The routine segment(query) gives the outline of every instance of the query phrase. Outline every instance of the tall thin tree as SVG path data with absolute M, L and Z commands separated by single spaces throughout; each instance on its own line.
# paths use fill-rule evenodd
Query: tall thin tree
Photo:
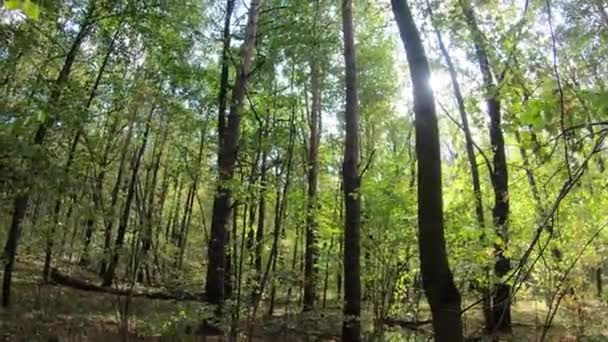
M 344 39 L 345 83 L 346 92 L 345 119 L 346 125 L 344 145 L 344 157 L 342 170 L 345 208 L 344 237 L 344 300 L 342 337 L 343 341 L 361 341 L 360 317 L 361 305 L 360 262 L 360 200 L 359 149 L 358 124 L 359 120 L 357 75 L 354 38 L 355 33 L 353 19 L 353 0 L 342 0 L 342 19 Z
M 211 233 L 208 248 L 208 267 L 206 277 L 205 291 L 209 303 L 219 305 L 223 304 L 224 298 L 226 255 L 227 225 L 231 211 L 231 193 L 230 184 L 233 178 L 237 155 L 240 130 L 241 113 L 243 109 L 246 91 L 254 50 L 257 32 L 257 21 L 258 13 L 262 0 L 252 0 L 249 10 L 245 39 L 241 48 L 242 57 L 241 62 L 237 69 L 237 73 L 231 101 L 230 110 L 226 127 L 220 126 L 219 130 L 223 135 L 218 151 L 219 181 L 213 203 Z
M 80 28 L 65 58 L 64 63 L 60 72 L 52 87 L 47 104 L 47 115 L 37 128 L 33 140 L 33 146 L 43 146 L 48 130 L 57 119 L 57 114 L 62 94 L 65 87 L 68 82 L 77 54 L 83 41 L 90 31 L 93 21 L 93 17 L 95 10 L 95 1 L 91 1 L 89 5 L 84 18 L 80 25 Z M 4 254 L 7 260 L 5 266 L 3 279 L 2 300 L 2 306 L 7 308 L 10 304 L 12 277 L 20 234 L 21 234 L 21 226 L 27 210 L 31 189 L 27 189 L 17 196 L 14 201 L 14 208 L 11 220 L 8 237 L 5 245 Z
M 481 31 L 478 26 L 473 8 L 469 0 L 459 0 L 469 29 L 471 33 L 477 60 L 483 80 L 484 92 L 488 114 L 490 120 L 489 129 L 490 141 L 493 153 L 493 171 L 491 177 L 491 181 L 494 191 L 494 206 L 492 212 L 495 232 L 502 240 L 500 244 L 495 244 L 495 256 L 494 273 L 500 280 L 510 271 L 510 260 L 504 253 L 508 240 L 508 223 L 509 205 L 508 178 L 504 140 L 502 129 L 501 105 L 497 88 L 491 68 L 485 41 Z M 511 332 L 511 310 L 510 306 L 511 290 L 510 286 L 501 280 L 494 285 L 492 300 L 487 301 L 491 306 L 488 310 L 491 314 L 486 321 L 486 330 L 491 332 L 500 331 Z
M 317 297 L 316 290 L 316 277 L 318 273 L 317 258 L 318 260 L 317 233 L 317 221 L 316 221 L 318 169 L 318 154 L 320 135 L 319 129 L 321 117 L 320 116 L 321 100 L 320 77 L 317 34 L 317 17 L 319 9 L 319 0 L 315 1 L 315 13 L 313 25 L 313 36 L 312 51 L 310 59 L 310 74 L 312 99 L 309 122 L 309 130 L 307 172 L 308 187 L 307 192 L 308 199 L 306 217 L 305 271 L 304 278 L 304 296 L 303 301 L 304 307 L 304 311 L 312 310 L 315 301 Z

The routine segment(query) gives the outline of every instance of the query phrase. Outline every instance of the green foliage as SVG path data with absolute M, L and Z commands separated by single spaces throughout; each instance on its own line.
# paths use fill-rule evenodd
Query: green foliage
M 149 137 L 135 181 L 135 192 L 117 273 L 122 286 L 142 276 L 144 285 L 170 291 L 200 292 L 204 285 L 214 197 L 219 185 L 233 194 L 233 219 L 227 225 L 234 295 L 225 308 L 244 322 L 255 309 L 251 299 L 268 274 L 257 315 L 267 314 L 272 302 L 276 315 L 300 312 L 308 202 L 308 159 L 311 101 L 311 60 L 320 65 L 321 113 L 317 206 L 313 210 L 316 226 L 318 308 L 313 321 L 321 321 L 342 303 L 343 244 L 344 216 L 341 176 L 344 129 L 344 71 L 340 9 L 333 0 L 266 1 L 260 16 L 258 38 L 243 110 L 236 173 L 232 181 L 218 185 L 218 96 L 220 85 L 221 32 L 225 2 L 124 2 L 100 1 L 92 14 L 91 25 L 78 48 L 65 85 L 58 81 L 69 51 L 85 21 L 86 1 L 55 3 L 26 0 L 5 0 L 0 27 L 0 238 L 6 240 L 16 194 L 31 193 L 29 206 L 22 228 L 19 253 L 41 260 L 50 238 L 54 238 L 55 266 L 65 271 L 77 269 L 86 249 L 90 262 L 81 272 L 94 278 L 101 261 L 111 254 L 104 249 L 106 228 L 112 225 L 110 249 L 124 208 L 134 158 L 149 124 Z M 458 1 L 431 1 L 433 27 L 425 4 L 411 1 L 431 64 L 441 136 L 444 216 L 450 265 L 465 302 L 480 295 L 472 286 L 493 284 L 494 245 L 504 247 L 514 266 L 519 266 L 538 230 L 541 236 L 522 267 L 527 276 L 509 280 L 519 291 L 516 298 L 529 296 L 549 303 L 559 290 L 572 288 L 585 300 L 597 300 L 594 273 L 597 268 L 606 270 L 608 230 L 595 234 L 606 218 L 605 143 L 594 145 L 606 136 L 608 112 L 606 10 L 596 1 L 553 1 L 555 47 L 552 42 L 544 3 L 532 2 L 524 19 L 516 2 L 474 2 L 497 88 L 487 93 L 483 87 L 472 40 Z M 414 127 L 410 117 L 412 102 L 402 49 L 386 1 L 355 1 L 360 126 L 362 227 L 361 232 L 362 285 L 371 328 L 381 335 L 382 321 L 389 316 L 424 320 L 428 312 L 418 307 L 421 299 L 417 230 L 417 176 Z M 510 209 L 507 244 L 493 230 L 492 155 L 484 97 L 492 95 L 500 100 L 508 170 Z M 478 222 L 463 132 L 446 114 L 460 122 L 447 67 L 436 46 L 435 28 L 442 34 L 454 62 L 475 146 L 485 221 Z M 195 304 L 174 303 L 173 309 L 136 324 L 143 333 L 178 335 L 213 314 L 212 309 Z M 244 31 L 245 8 L 239 0 L 232 21 L 228 98 L 230 103 Z M 32 140 L 41 126 L 48 130 L 45 143 L 37 147 Z M 577 315 L 572 302 L 562 311 L 566 320 Z M 256 235 L 261 218 L 264 233 L 258 253 Z M 262 275 L 255 268 L 256 252 L 262 259 Z M 261 175 L 263 154 L 266 158 L 264 183 Z M 569 183 L 578 170 L 584 171 L 579 180 Z M 49 100 L 58 90 L 60 94 L 54 103 Z M 143 254 L 147 237 L 152 242 Z M 569 193 L 560 197 L 566 183 Z
M 4 0 L 4 7 L 9 10 L 16 10 L 16 9 L 20 10 L 27 16 L 33 19 L 38 19 L 40 12 L 40 8 L 38 4 L 34 1 L 30 0 Z

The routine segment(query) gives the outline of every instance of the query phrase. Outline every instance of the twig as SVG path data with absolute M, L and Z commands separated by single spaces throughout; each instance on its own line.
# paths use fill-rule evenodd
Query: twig
M 373 148 L 369 156 L 365 165 L 361 171 L 359 177 L 361 179 L 370 166 L 373 160 L 376 150 L 374 149 Z
M 471 142 L 478 152 L 483 158 L 490 174 L 492 175 L 493 174 L 493 170 L 492 165 L 490 161 L 481 148 L 471 139 Z M 464 129 L 462 125 L 453 117 L 450 114 L 442 103 L 438 103 L 441 108 L 446 116 L 455 124 L 456 124 L 458 128 L 464 131 Z

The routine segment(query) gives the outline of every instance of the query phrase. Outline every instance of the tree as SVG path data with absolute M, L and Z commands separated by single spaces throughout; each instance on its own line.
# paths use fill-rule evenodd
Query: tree
M 318 273 L 317 261 L 318 257 L 317 238 L 317 232 L 318 226 L 316 221 L 317 195 L 318 171 L 318 155 L 320 135 L 319 128 L 321 124 L 321 92 L 319 62 L 316 37 L 317 16 L 319 4 L 317 0 L 315 3 L 315 18 L 313 24 L 313 48 L 310 59 L 310 67 L 311 95 L 312 95 L 309 124 L 308 155 L 307 165 L 308 169 L 307 179 L 308 183 L 307 202 L 305 260 L 304 291 L 304 311 L 311 310 L 317 297 L 316 290 L 316 277 Z
M 237 69 L 237 74 L 231 100 L 230 111 L 226 127 L 222 129 L 223 139 L 218 149 L 218 158 L 219 178 L 213 205 L 211 232 L 208 249 L 208 265 L 205 288 L 207 299 L 211 304 L 222 305 L 224 301 L 224 286 L 225 282 L 227 225 L 231 210 L 231 182 L 233 178 L 237 155 L 240 130 L 241 113 L 243 109 L 248 80 L 252 62 L 257 32 L 258 11 L 262 0 L 253 0 L 249 9 L 245 40 L 241 48 L 242 56 L 241 62 Z
M 463 334 L 460 313 L 461 299 L 448 263 L 444 233 L 442 194 L 441 163 L 439 137 L 433 92 L 427 83 L 430 78 L 430 70 L 419 33 L 416 27 L 407 0 L 391 0 L 392 7 L 406 52 L 413 89 L 416 137 L 416 153 L 418 157 L 417 181 L 418 187 L 418 239 L 423 286 L 431 309 L 435 341 L 463 341 Z
M 73 42 L 66 56 L 64 63 L 58 76 L 54 83 L 53 88 L 49 97 L 46 110 L 47 110 L 46 116 L 39 125 L 35 133 L 33 140 L 33 145 L 39 147 L 43 145 L 49 128 L 55 122 L 60 103 L 62 92 L 69 79 L 76 56 L 84 39 L 88 33 L 93 22 L 93 17 L 95 9 L 95 1 L 91 1 L 80 26 L 80 29 Z M 8 307 L 10 303 L 12 276 L 16 256 L 22 221 L 26 213 L 30 197 L 29 190 L 25 190 L 25 192 L 16 196 L 14 202 L 14 206 L 9 233 L 5 246 L 4 253 L 7 259 L 4 271 L 3 283 L 2 304 L 4 307 Z
M 106 287 L 111 286 L 114 279 L 115 272 L 119 259 L 129 221 L 132 204 L 135 194 L 136 183 L 138 178 L 138 173 L 141 163 L 142 157 L 145 151 L 149 136 L 151 123 L 155 109 L 155 104 L 152 104 L 145 122 L 145 127 L 140 148 L 138 149 L 133 158 L 131 170 L 131 176 L 128 184 L 127 193 L 122 213 L 120 217 L 116 240 L 107 269 L 103 275 L 103 279 L 102 286 Z
M 493 154 L 493 166 L 491 178 L 491 183 L 494 190 L 494 206 L 492 212 L 494 226 L 496 233 L 501 238 L 501 243 L 495 245 L 495 259 L 494 272 L 500 280 L 511 270 L 510 259 L 504 255 L 507 246 L 508 236 L 508 223 L 509 203 L 508 178 L 504 139 L 501 124 L 501 108 L 498 90 L 494 83 L 494 77 L 491 70 L 491 66 L 481 31 L 479 30 L 473 10 L 468 0 L 459 0 L 474 42 L 475 52 L 483 80 L 487 109 L 490 120 L 489 128 L 490 138 Z M 510 285 L 500 281 L 494 285 L 493 300 L 486 300 L 490 306 L 489 311 L 492 315 L 485 315 L 490 319 L 486 323 L 486 330 L 492 332 L 498 331 L 511 332 L 511 311 L 510 307 L 511 297 Z
M 342 169 L 345 214 L 344 229 L 344 297 L 342 339 L 346 341 L 360 341 L 361 335 L 360 317 L 361 313 L 360 248 L 360 219 L 361 213 L 360 202 L 359 147 L 358 128 L 359 116 L 358 111 L 357 76 L 354 39 L 353 6 L 353 0 L 342 0 L 342 20 L 344 39 L 345 82 L 345 119 L 346 125 L 344 141 L 344 157 Z

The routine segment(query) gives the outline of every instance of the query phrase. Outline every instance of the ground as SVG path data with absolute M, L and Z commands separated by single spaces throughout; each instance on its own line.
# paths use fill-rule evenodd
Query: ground
M 126 339 L 130 341 L 221 341 L 220 337 L 198 335 L 194 333 L 201 317 L 211 311 L 201 303 L 190 301 L 153 300 L 145 298 L 131 298 L 128 316 L 124 316 L 125 299 L 112 294 L 84 291 L 53 285 L 40 285 L 38 264 L 33 262 L 21 262 L 15 274 L 12 309 L 0 309 L 0 341 L 118 341 Z M 239 320 L 244 332 L 252 332 L 253 338 L 239 337 L 244 341 L 337 341 L 340 331 L 340 319 L 337 308 L 304 316 L 295 310 L 283 308 L 278 311 L 278 316 L 249 320 L 245 317 Z M 583 303 L 566 300 L 546 341 L 608 341 L 608 308 L 606 304 L 593 301 Z M 501 336 L 502 341 L 537 341 L 541 333 L 540 325 L 546 313 L 546 308 L 540 301 L 518 300 L 513 307 L 514 331 L 511 336 Z M 387 334 L 385 340 L 396 341 L 428 341 L 428 326 L 423 326 L 418 332 L 399 330 Z M 465 329 L 468 336 L 479 336 L 480 315 L 473 309 L 464 315 Z M 576 340 L 577 335 L 587 337 Z M 128 334 L 124 328 L 128 324 Z M 127 324 L 124 318 L 129 316 Z

